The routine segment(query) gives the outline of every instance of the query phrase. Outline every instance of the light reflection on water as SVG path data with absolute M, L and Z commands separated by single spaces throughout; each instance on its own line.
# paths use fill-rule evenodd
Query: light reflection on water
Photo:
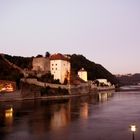
M 77 139 L 82 140 L 86 139 L 115 140 L 127 139 L 131 137 L 127 127 L 134 119 L 137 124 L 140 123 L 139 115 L 137 107 L 140 106 L 138 99 L 140 100 L 140 94 L 120 92 L 116 93 L 112 92 L 100 92 L 99 94 L 74 98 L 62 101 L 37 101 L 11 102 L 4 102 L 0 104 L 0 134 L 1 140 L 17 140 L 17 139 L 26 140 L 48 139 L 55 140 L 66 140 Z M 131 110 L 136 107 L 136 110 Z M 132 112 L 133 113 L 137 116 L 133 116 Z M 136 104 L 135 106 L 134 101 Z
M 5 122 L 7 126 L 9 126 L 13 124 L 13 108 L 12 107 L 8 109 L 5 109 Z

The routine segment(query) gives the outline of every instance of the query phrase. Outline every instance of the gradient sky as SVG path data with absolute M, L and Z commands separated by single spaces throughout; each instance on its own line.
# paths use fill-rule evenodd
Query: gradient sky
M 30 56 L 35 56 L 38 54 L 42 54 L 44 55 L 47 50 L 51 53 L 56 53 L 56 52 L 72 54 L 74 53 L 79 54 L 83 54 L 87 58 L 94 62 L 102 64 L 107 69 L 114 74 L 135 73 L 140 72 L 140 4 L 140 0 L 0 0 L 0 52 L 9 54 L 13 55 Z

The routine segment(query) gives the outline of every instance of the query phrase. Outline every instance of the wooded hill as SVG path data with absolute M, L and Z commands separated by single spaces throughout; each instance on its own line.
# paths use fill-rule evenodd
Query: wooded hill
M 69 56 L 71 57 L 70 62 L 71 60 L 71 66 L 73 71 L 77 73 L 79 69 L 80 70 L 82 68 L 84 68 L 88 73 L 88 80 L 93 80 L 97 79 L 104 78 L 111 82 L 113 84 L 117 85 L 119 83 L 116 77 L 110 73 L 107 69 L 105 69 L 102 65 L 94 63 L 87 59 L 82 55 L 72 54 L 74 55 Z
M 32 68 L 32 61 L 33 57 L 26 57 L 18 56 L 14 56 L 6 55 L 5 53 L 4 57 L 12 63 L 18 66 L 23 69 L 27 68 L 30 69 Z
M 138 74 L 131 75 L 127 76 L 129 75 L 124 75 L 117 78 L 120 82 L 121 85 L 134 85 L 140 83 L 140 73 L 136 73 Z
M 106 69 L 101 65 L 99 64 L 94 63 L 87 59 L 82 55 L 72 54 L 74 55 L 68 55 L 70 56 L 71 68 L 73 73 L 77 74 L 78 70 L 81 70 L 79 69 L 84 68 L 88 73 L 88 79 L 90 80 L 94 80 L 99 78 L 103 78 L 107 79 L 113 84 L 118 84 L 118 82 L 117 78 L 113 75 Z M 15 56 L 5 55 L 4 57 L 10 61 L 11 63 L 15 64 L 23 69 L 27 68 L 30 69 L 32 68 L 32 61 L 33 57 L 27 57 Z M 17 77 L 14 75 L 18 74 L 17 75 L 20 73 L 16 70 L 15 70 L 9 66 L 0 58 L 0 79 L 8 79 L 8 76 L 11 79 L 15 79 L 11 77 Z M 10 76 L 11 74 L 15 76 Z
M 8 80 L 15 81 L 21 77 L 22 75 L 19 70 L 14 68 L 11 66 L 6 62 L 5 61 L 1 55 L 0 56 L 0 80 Z

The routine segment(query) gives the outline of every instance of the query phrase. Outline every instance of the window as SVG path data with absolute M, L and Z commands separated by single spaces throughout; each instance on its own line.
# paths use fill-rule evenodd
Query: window
M 56 64 L 55 64 L 56 66 L 58 65 Z
M 52 69 L 53 71 L 53 68 Z
M 57 68 L 56 69 L 57 71 Z

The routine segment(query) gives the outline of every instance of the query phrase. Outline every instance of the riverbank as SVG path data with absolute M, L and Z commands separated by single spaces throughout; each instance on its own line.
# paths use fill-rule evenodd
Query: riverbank
M 22 95 L 22 91 L 20 90 L 14 91 L 16 92 L 6 93 L 0 93 L 0 102 L 3 102 L 16 101 L 32 100 L 60 100 L 72 98 L 76 97 L 87 96 L 94 95 L 99 92 L 102 91 L 110 91 L 115 89 L 108 88 L 108 89 L 103 88 L 99 90 L 95 89 L 90 92 L 86 93 L 71 94 L 67 95 L 50 96 L 37 96 L 36 92 L 34 95 L 33 93 L 31 97 L 30 95 L 28 96 L 24 96 Z
M 106 91 L 111 90 L 115 90 L 115 86 L 110 86 L 108 87 L 97 87 L 97 91 Z
M 34 95 L 35 96 L 29 97 L 22 97 L 21 92 L 21 90 L 13 92 L 9 93 L 6 93 L 0 94 L 0 100 L 1 102 L 16 101 L 32 100 L 59 100 L 72 98 L 77 97 L 83 96 L 87 96 L 95 94 L 96 92 L 89 93 L 75 94 L 64 95 L 54 96 L 40 96 L 38 97 Z
M 26 79 L 26 82 L 21 82 L 21 89 L 13 92 L 7 93 L 0 93 L 0 101 L 15 101 L 32 100 L 59 100 L 71 98 L 76 97 L 92 95 L 98 92 L 103 91 L 115 90 L 115 86 L 105 87 L 98 87 L 94 85 L 91 86 L 87 83 L 83 83 L 79 85 L 60 85 L 44 83 L 34 82 L 35 80 Z M 66 89 L 66 92 L 62 92 L 65 91 Z M 49 89 L 47 88 L 48 86 L 49 88 Z M 42 91 L 43 88 L 43 93 Z

